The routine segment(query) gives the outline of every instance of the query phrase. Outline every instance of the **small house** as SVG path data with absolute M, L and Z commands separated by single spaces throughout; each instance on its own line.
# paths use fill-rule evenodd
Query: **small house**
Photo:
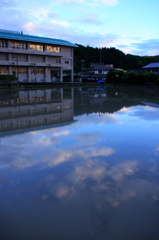
M 115 71 L 115 69 L 112 64 L 105 65 L 104 63 L 92 63 L 91 62 L 90 67 L 86 68 L 83 69 L 82 74 L 83 76 L 87 77 L 89 81 L 94 82 L 100 80 L 106 80 L 106 76 L 109 71 L 109 70 L 114 69 Z
M 151 63 L 143 67 L 141 67 L 147 71 L 152 72 L 159 73 L 159 62 L 155 62 L 157 63 Z

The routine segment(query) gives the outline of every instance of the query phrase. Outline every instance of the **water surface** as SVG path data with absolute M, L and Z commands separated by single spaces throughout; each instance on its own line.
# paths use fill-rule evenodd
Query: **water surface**
M 2 96 L 0 100 L 0 233 L 0 239 L 7 240 L 44 240 L 72 240 L 76 239 L 83 240 L 135 240 L 159 240 L 159 234 L 159 118 L 159 92 L 153 89 L 107 88 L 66 88 L 23 91 Z

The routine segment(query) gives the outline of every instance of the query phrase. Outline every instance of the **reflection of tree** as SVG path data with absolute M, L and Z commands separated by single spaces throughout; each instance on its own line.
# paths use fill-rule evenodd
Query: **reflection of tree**
M 74 112 L 75 116 L 78 115 L 96 113 L 113 113 L 118 111 L 124 107 L 130 107 L 140 105 L 142 105 L 141 101 L 154 102 L 159 102 L 159 90 L 151 88 L 139 88 L 119 87 L 106 87 L 106 91 L 107 99 L 106 97 L 104 102 L 104 97 L 101 102 L 100 104 L 100 102 L 92 104 L 91 104 L 89 100 L 83 98 L 80 93 L 75 91 L 74 98 L 74 102 L 75 110 Z

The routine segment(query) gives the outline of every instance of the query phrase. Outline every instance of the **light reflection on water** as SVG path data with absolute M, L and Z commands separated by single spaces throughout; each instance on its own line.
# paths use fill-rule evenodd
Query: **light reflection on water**
M 158 227 L 159 215 L 159 166 L 158 162 L 159 150 L 159 139 L 158 135 L 159 125 L 159 107 L 151 103 L 159 103 L 159 94 L 157 90 L 113 88 L 99 89 L 95 88 L 87 89 L 67 89 L 53 89 L 19 92 L 17 97 L 8 96 L 8 100 L 0 100 L 0 126 L 1 130 L 0 163 L 0 237 L 5 240 L 52 239 L 61 240 L 82 239 L 135 240 L 159 239 L 159 231 Z

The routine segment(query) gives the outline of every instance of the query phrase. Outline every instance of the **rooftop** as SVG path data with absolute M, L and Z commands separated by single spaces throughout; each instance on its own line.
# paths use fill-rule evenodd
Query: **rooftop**
M 36 36 L 25 34 L 19 32 L 6 30 L 1 30 L 0 28 L 0 38 L 2 39 L 6 39 L 22 41 L 32 42 L 41 43 L 57 45 L 63 46 L 76 47 L 77 47 L 76 45 L 68 41 L 60 39 L 45 37 L 40 36 Z
M 159 62 L 155 62 L 157 63 L 151 63 L 141 68 L 159 68 Z

